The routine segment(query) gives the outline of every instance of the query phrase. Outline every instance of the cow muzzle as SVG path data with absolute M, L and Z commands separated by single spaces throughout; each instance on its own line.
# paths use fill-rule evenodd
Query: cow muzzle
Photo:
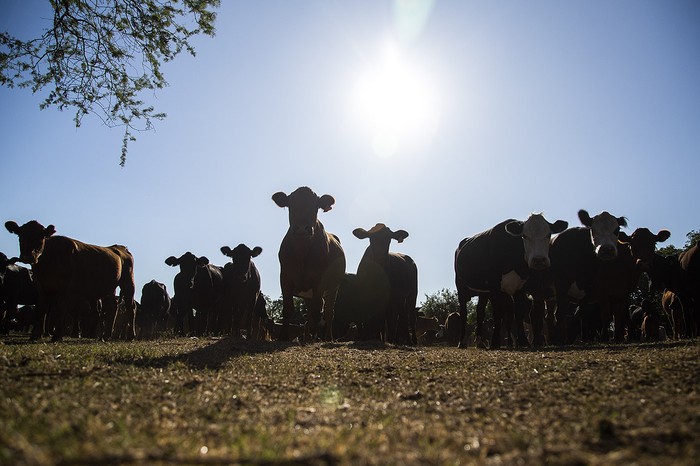
M 599 259 L 604 260 L 611 260 L 617 258 L 617 247 L 614 245 L 607 244 L 601 245 L 596 249 L 596 255 Z
M 542 256 L 538 256 L 530 259 L 529 263 L 528 265 L 530 269 L 537 270 L 543 270 L 549 268 L 551 264 L 550 259 L 547 257 Z

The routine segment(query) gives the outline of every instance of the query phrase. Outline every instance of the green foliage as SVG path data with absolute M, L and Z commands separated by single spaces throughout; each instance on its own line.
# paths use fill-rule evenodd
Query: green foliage
M 68 108 L 75 109 L 74 121 L 78 128 L 84 115 L 94 113 L 109 127 L 123 126 L 125 130 L 121 151 L 120 166 L 125 164 L 129 141 L 135 141 L 132 131 L 152 130 L 152 122 L 166 117 L 142 99 L 143 92 L 164 88 L 167 84 L 160 64 L 170 61 L 184 49 L 194 56 L 195 52 L 189 41 L 192 36 L 199 34 L 214 36 L 215 9 L 221 3 L 216 0 L 51 0 L 54 13 L 52 25 L 41 37 L 25 41 L 20 40 L 6 32 L 0 32 L 0 84 L 9 87 L 29 88 L 35 93 L 49 86 L 50 92 L 39 108 L 57 107 L 60 111 Z
M 283 301 L 281 296 L 277 299 L 274 300 L 263 293 L 264 300 L 265 298 L 268 316 L 276 322 L 282 322 L 282 317 Z M 292 323 L 299 323 L 305 321 L 306 308 L 303 298 L 294 297 L 295 314 L 292 318 Z
M 700 230 L 692 230 L 685 236 L 687 237 L 687 241 L 685 245 L 685 249 L 688 249 L 696 244 L 700 241 Z

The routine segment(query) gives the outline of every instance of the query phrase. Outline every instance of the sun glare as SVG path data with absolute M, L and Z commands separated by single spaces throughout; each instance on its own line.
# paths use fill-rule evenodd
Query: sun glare
M 390 157 L 406 146 L 426 139 L 433 135 L 437 126 L 438 114 L 437 96 L 429 75 L 402 57 L 396 47 L 388 46 L 385 51 L 382 61 L 379 65 L 367 68 L 357 80 L 352 98 L 354 117 L 362 128 L 369 133 L 375 153 L 381 156 Z

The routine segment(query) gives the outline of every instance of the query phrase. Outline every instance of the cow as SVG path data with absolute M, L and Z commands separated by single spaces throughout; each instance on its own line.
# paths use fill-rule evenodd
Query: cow
M 500 348 L 500 336 L 502 323 L 510 330 L 513 311 L 513 296 L 522 289 L 533 270 L 544 270 L 550 267 L 549 244 L 551 235 L 564 231 L 569 224 L 561 219 L 552 224 L 546 220 L 542 214 L 531 214 L 525 222 L 512 219 L 506 220 L 487 230 L 461 241 L 455 253 L 455 277 L 460 308 L 460 345 L 464 344 L 464 336 L 468 301 L 474 296 L 483 295 L 492 301 L 494 313 L 494 330 L 491 343 L 492 348 Z M 483 309 L 477 309 L 476 337 L 477 345 L 484 346 L 482 335 L 484 314 Z M 506 340 L 510 342 L 510 331 Z
M 222 311 L 224 292 L 223 268 L 209 263 L 208 257 L 198 257 L 188 251 L 179 257 L 170 256 L 165 260 L 166 264 L 172 267 L 179 266 L 181 271 L 174 277 L 174 291 L 177 302 L 178 313 L 180 313 L 189 321 L 190 331 L 194 336 L 202 336 L 208 332 L 217 333 L 221 330 L 216 326 Z
M 556 307 L 554 311 L 554 327 L 549 330 L 550 340 L 554 343 L 570 342 L 573 336 L 568 334 L 568 323 L 574 315 L 573 306 L 577 305 L 590 310 L 589 303 L 596 303 L 603 319 L 601 331 L 606 334 L 611 315 L 617 315 L 620 322 L 616 322 L 616 335 L 621 339 L 627 322 L 628 310 L 627 297 L 637 282 L 638 276 L 634 276 L 635 266 L 629 246 L 621 244 L 618 239 L 620 228 L 628 225 L 625 217 L 616 217 L 605 211 L 592 217 L 582 208 L 578 213 L 579 219 L 584 226 L 567 229 L 553 238 L 550 245 L 551 273 L 556 299 Z
M 18 305 L 35 305 L 37 301 L 37 291 L 30 269 L 16 265 L 17 258 L 8 259 L 4 253 L 0 253 L 0 333 L 8 333 L 11 327 L 11 322 L 17 317 L 18 311 Z
M 697 336 L 700 323 L 700 259 L 699 244 L 697 243 L 686 250 L 675 255 L 666 257 L 656 254 L 650 268 L 647 273 L 650 279 L 650 287 L 657 291 L 669 291 L 674 293 L 680 301 L 683 311 L 683 318 L 685 322 L 684 337 L 690 337 Z M 677 328 L 674 322 L 674 333 Z
M 135 293 L 134 270 L 134 261 L 133 257 L 125 245 L 113 245 L 108 247 L 120 258 L 122 271 L 119 283 L 120 292 L 115 304 L 116 312 L 112 320 L 110 314 L 105 312 L 107 318 L 106 323 L 106 328 L 111 328 L 110 337 L 115 338 L 119 335 L 129 340 L 134 339 L 136 332 L 136 304 L 134 300 Z
M 672 328 L 672 337 L 677 340 L 684 337 L 686 334 L 686 325 L 683 304 L 678 296 L 673 291 L 665 290 L 662 295 L 661 301 L 663 310 L 667 316 Z
M 336 201 L 331 195 L 325 194 L 320 197 L 308 187 L 300 187 L 290 194 L 279 192 L 273 194 L 272 199 L 279 207 L 289 209 L 289 227 L 282 241 L 278 255 L 280 263 L 280 283 L 282 292 L 283 304 L 281 340 L 289 339 L 288 326 L 294 313 L 293 297 L 297 296 L 306 299 L 308 306 L 306 332 L 310 338 L 314 339 L 318 337 L 322 309 L 323 314 L 324 339 L 332 341 L 333 310 L 338 288 L 345 274 L 346 261 L 344 252 L 337 236 L 325 231 L 323 224 L 317 218 L 319 208 L 327 213 Z
M 448 343 L 453 346 L 457 346 L 460 341 L 462 331 L 460 325 L 461 324 L 460 313 L 458 312 L 452 312 L 447 315 L 444 325 L 444 330 L 445 338 Z
M 410 235 L 404 230 L 393 231 L 382 223 L 378 223 L 368 231 L 362 228 L 353 229 L 353 235 L 359 239 L 369 239 L 370 243 L 358 265 L 357 276 L 363 307 L 367 309 L 374 324 L 375 332 L 383 334 L 383 340 L 390 343 L 407 344 L 416 344 L 416 305 L 418 290 L 418 273 L 416 264 L 410 256 L 404 254 L 389 252 L 391 239 L 401 243 Z
M 661 319 L 655 308 L 651 305 L 646 307 L 643 304 L 644 312 L 643 321 L 641 327 L 641 336 L 643 341 L 658 341 L 660 338 L 660 333 Z
M 53 340 L 61 340 L 64 332 L 64 321 L 77 308 L 91 309 L 90 319 L 96 319 L 96 304 L 98 300 L 114 295 L 118 286 L 122 298 L 129 306 L 129 297 L 133 302 L 133 257 L 124 246 L 106 247 L 96 246 L 63 236 L 53 235 L 56 231 L 53 225 L 45 227 L 33 219 L 20 227 L 15 221 L 8 221 L 4 224 L 9 232 L 18 235 L 20 247 L 20 261 L 31 265 L 38 289 L 37 322 L 32 333 L 32 338 L 38 338 L 43 334 L 44 324 L 49 313 L 53 316 L 55 324 Z M 131 264 L 131 270 L 125 270 L 125 263 Z
M 262 248 L 258 246 L 251 249 L 243 243 L 232 249 L 228 246 L 220 247 L 221 253 L 232 259 L 223 267 L 224 293 L 224 307 L 221 315 L 222 319 L 221 326 L 224 333 L 233 333 L 235 337 L 240 337 L 240 330 L 245 330 L 246 338 L 250 340 L 253 336 L 253 327 L 259 328 L 259 316 L 255 315 L 255 307 L 261 296 L 260 288 L 261 284 L 260 274 L 251 259 L 258 256 L 262 252 Z
M 443 332 L 437 317 L 428 317 L 423 315 L 419 315 L 416 317 L 415 330 L 417 343 L 421 345 L 436 341 Z
M 171 305 L 171 300 L 166 285 L 153 279 L 143 285 L 141 295 L 140 306 L 137 313 L 136 320 L 138 331 L 138 337 L 141 339 L 147 339 L 154 338 L 157 334 L 158 329 L 164 329 L 166 324 Z

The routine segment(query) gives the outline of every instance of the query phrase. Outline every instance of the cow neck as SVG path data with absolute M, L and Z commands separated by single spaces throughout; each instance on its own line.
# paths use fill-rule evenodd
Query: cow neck
M 326 235 L 325 230 L 321 222 L 317 220 L 314 229 L 314 233 L 309 237 L 302 237 L 291 234 L 291 232 L 288 233 L 292 247 L 297 256 L 304 256 L 309 253 L 310 250 L 314 249 L 321 240 L 325 239 Z

